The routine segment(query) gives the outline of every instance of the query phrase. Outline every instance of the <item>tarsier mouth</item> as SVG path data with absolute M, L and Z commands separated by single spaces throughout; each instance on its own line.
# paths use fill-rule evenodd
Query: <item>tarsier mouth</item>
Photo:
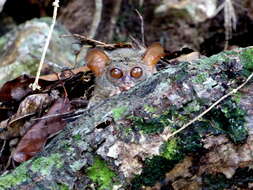
M 122 91 L 126 91 L 133 87 L 134 85 L 132 82 L 131 84 L 122 85 L 118 88 Z

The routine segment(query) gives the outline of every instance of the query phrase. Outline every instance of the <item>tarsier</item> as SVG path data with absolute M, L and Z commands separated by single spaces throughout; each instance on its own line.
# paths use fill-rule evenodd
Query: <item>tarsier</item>
M 156 65 L 160 58 L 164 55 L 164 51 L 162 47 L 159 43 L 153 43 L 150 47 L 146 48 L 124 48 L 115 50 L 107 53 L 102 50 L 98 49 L 93 49 L 89 51 L 86 57 L 86 61 L 87 65 L 91 71 L 95 74 L 96 78 L 96 84 L 93 96 L 90 101 L 89 106 L 93 105 L 98 102 L 109 97 L 120 93 L 124 91 L 128 90 L 136 84 L 144 80 L 156 72 Z

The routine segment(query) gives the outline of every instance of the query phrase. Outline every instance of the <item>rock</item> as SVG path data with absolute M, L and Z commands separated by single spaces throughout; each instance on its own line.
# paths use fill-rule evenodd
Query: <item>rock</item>
M 0 0 L 0 12 L 1 12 L 6 1 L 7 0 Z
M 155 13 L 157 15 L 165 15 L 169 13 L 173 13 L 173 12 L 179 16 L 185 15 L 185 18 L 190 17 L 194 23 L 197 23 L 202 22 L 214 16 L 215 16 L 216 12 L 217 0 L 212 0 L 208 1 L 202 0 L 185 0 L 181 1 L 175 0 L 163 0 L 162 4 L 156 8 Z
M 31 75 L 35 75 L 37 70 L 40 59 L 48 33 L 51 22 L 51 18 L 44 18 L 40 19 L 34 19 L 23 24 L 14 29 L 3 36 L 0 39 L 0 86 L 5 82 L 25 73 Z M 72 43 L 74 42 L 72 38 L 60 38 L 60 35 L 69 34 L 69 33 L 62 25 L 58 24 L 55 27 L 46 57 L 44 66 L 43 67 L 43 72 L 46 73 L 49 71 L 58 71 L 65 67 L 73 67 L 75 58 L 72 47 Z

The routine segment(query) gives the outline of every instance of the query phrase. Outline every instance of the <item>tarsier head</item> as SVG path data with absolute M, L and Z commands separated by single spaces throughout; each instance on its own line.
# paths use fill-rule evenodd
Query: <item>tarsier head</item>
M 97 85 L 101 88 L 105 88 L 113 90 L 117 89 L 119 91 L 114 94 L 127 90 L 132 87 L 137 83 L 144 80 L 149 76 L 156 72 L 156 65 L 160 58 L 164 55 L 164 51 L 162 47 L 159 43 L 153 43 L 150 47 L 145 50 L 141 49 L 126 48 L 115 50 L 109 53 L 105 53 L 104 51 L 97 49 L 93 49 L 89 51 L 86 57 L 86 61 L 87 65 L 91 71 L 95 74 L 97 79 L 96 81 Z

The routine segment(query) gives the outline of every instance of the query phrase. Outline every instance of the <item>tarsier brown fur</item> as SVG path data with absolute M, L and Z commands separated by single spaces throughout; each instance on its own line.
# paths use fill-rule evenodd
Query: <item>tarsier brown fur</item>
M 132 87 L 137 83 L 144 80 L 154 73 L 156 72 L 156 65 L 160 58 L 164 55 L 164 51 L 162 47 L 159 43 L 154 43 L 146 49 L 144 48 L 124 48 L 115 50 L 107 53 L 102 50 L 98 49 L 93 49 L 89 51 L 86 57 L 86 61 L 87 65 L 91 71 L 95 74 L 96 78 L 96 84 L 93 97 L 91 99 L 89 105 L 93 105 L 99 101 L 120 93 L 123 91 L 129 90 Z

